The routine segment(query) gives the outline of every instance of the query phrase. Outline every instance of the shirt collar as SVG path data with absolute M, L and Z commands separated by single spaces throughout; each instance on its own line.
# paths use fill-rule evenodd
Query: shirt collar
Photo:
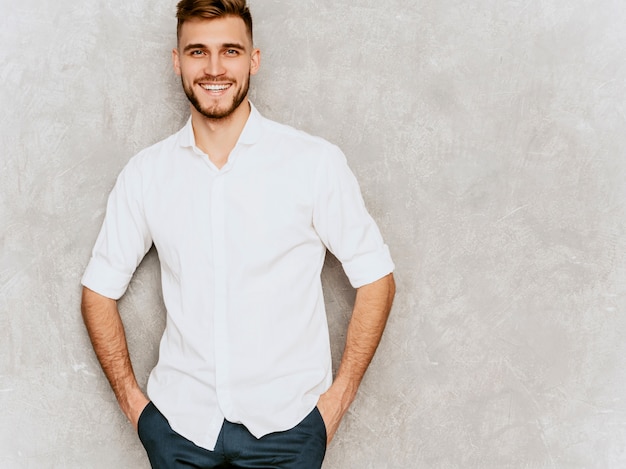
M 261 115 L 254 105 L 250 101 L 251 112 L 239 138 L 238 143 L 247 144 L 253 144 L 258 142 L 261 137 L 262 131 L 262 119 L 263 119 Z
M 262 120 L 263 118 L 254 105 L 250 102 L 251 111 L 247 121 L 239 137 L 237 144 L 245 144 L 250 145 L 255 143 L 260 139 L 262 132 Z M 191 116 L 188 118 L 186 125 L 180 130 L 178 142 L 181 147 L 188 148 L 196 148 Z

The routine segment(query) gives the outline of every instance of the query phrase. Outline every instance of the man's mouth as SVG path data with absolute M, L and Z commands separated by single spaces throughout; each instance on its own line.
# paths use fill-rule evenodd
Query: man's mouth
M 219 92 L 219 91 L 223 91 L 227 89 L 232 85 L 228 84 L 214 84 L 200 83 L 199 85 L 204 89 L 208 91 Z

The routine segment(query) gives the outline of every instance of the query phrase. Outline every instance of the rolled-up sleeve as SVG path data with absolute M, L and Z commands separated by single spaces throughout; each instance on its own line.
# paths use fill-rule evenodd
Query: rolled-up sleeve
M 378 227 L 366 209 L 357 180 L 349 168 L 345 156 L 336 146 L 332 151 L 321 160 L 315 179 L 315 195 L 313 221 L 316 231 L 326 246 L 339 260 L 352 286 L 356 288 L 375 281 L 392 272 L 394 267 L 388 247 L 384 242 Z
M 142 182 L 141 175 L 135 160 L 131 160 L 120 174 L 114 187 L 108 198 L 107 209 L 104 221 L 92 252 L 92 255 L 81 281 L 82 285 L 108 298 L 118 299 L 124 294 L 136 268 L 152 245 L 152 240 L 145 218 L 142 203 Z

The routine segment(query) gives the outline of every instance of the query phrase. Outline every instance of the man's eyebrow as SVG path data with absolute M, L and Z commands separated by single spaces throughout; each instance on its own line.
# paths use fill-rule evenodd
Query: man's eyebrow
M 223 50 L 224 49 L 236 49 L 240 50 L 245 51 L 245 46 L 239 43 L 226 43 L 222 45 Z
M 183 52 L 186 52 L 190 50 L 198 50 L 196 49 L 204 50 L 209 49 L 207 45 L 199 43 L 189 44 L 184 47 Z M 221 45 L 221 49 L 235 49 L 245 51 L 245 47 L 239 43 L 225 43 Z
M 207 46 L 203 44 L 198 43 L 196 44 L 188 44 L 188 45 L 184 47 L 183 52 L 186 52 L 193 49 L 207 49 Z

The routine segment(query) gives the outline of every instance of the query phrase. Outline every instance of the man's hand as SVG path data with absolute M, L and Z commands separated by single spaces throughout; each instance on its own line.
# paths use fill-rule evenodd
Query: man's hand
M 320 396 L 317 406 L 326 426 L 327 438 L 327 444 L 330 444 L 338 428 L 343 417 L 347 411 L 356 394 L 356 389 L 349 390 L 344 387 L 340 381 L 335 381 L 329 390 Z

